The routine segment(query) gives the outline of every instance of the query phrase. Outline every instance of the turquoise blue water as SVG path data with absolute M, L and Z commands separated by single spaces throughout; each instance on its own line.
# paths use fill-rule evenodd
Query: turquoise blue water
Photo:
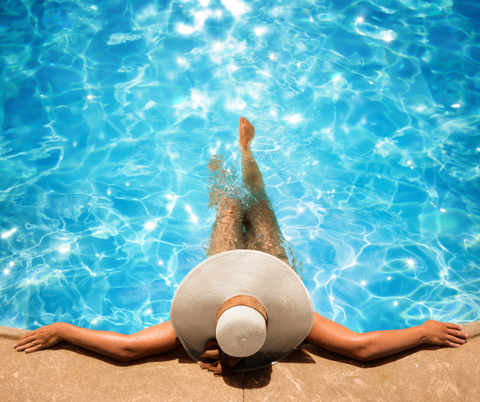
M 182 278 L 205 257 L 204 249 L 215 213 L 208 209 L 207 164 L 213 154 L 222 155 L 227 166 L 239 170 L 237 127 L 240 115 L 250 119 L 258 132 L 253 147 L 282 230 L 303 263 L 304 279 L 317 312 L 358 331 L 401 328 L 429 319 L 463 322 L 480 318 L 480 168 L 480 69 L 480 5 L 473 1 L 244 1 L 240 0 L 160 1 L 2 1 L 0 21 L 1 123 L 0 160 L 0 325 L 31 329 L 60 320 L 85 327 L 130 333 L 168 319 L 171 299 Z

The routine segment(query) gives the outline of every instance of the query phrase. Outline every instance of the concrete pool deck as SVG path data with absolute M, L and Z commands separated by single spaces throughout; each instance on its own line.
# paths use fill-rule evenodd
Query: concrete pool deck
M 26 330 L 4 327 L 0 327 L 0 398 L 1 402 L 20 401 L 89 401 L 184 401 L 205 400 L 209 402 L 244 401 L 402 401 L 478 401 L 480 393 L 480 337 L 471 340 L 458 349 L 429 347 L 421 347 L 386 358 L 364 363 L 306 344 L 292 352 L 285 360 L 269 368 L 245 373 L 238 373 L 230 377 L 216 377 L 193 362 L 181 347 L 167 353 L 129 363 L 121 363 L 68 343 L 62 342 L 50 349 L 28 354 L 14 350 L 13 345 Z

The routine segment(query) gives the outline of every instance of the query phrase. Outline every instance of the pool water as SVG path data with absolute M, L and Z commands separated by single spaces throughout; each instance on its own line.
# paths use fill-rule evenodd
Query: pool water
M 185 1 L 58 1 L 5 1 L 0 11 L 1 132 L 0 149 L 0 325 L 31 329 L 60 320 L 85 327 L 131 333 L 168 319 L 171 300 L 178 284 L 205 256 L 205 246 L 216 213 L 208 208 L 207 165 L 212 155 L 222 155 L 227 167 L 239 172 L 238 117 L 248 117 L 257 128 L 253 148 L 283 232 L 296 251 L 316 311 L 356 331 L 403 328 L 430 319 L 461 322 L 480 319 L 480 131 L 480 7 L 478 2 L 440 0 L 330 1 L 268 1 L 214 0 Z

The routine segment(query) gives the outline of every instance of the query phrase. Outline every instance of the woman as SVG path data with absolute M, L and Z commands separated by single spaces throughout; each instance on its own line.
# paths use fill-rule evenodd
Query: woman
M 213 226 L 207 254 L 210 258 L 192 270 L 179 287 L 172 303 L 171 320 L 129 335 L 81 328 L 65 323 L 54 323 L 27 333 L 13 346 L 18 351 L 33 352 L 50 347 L 63 340 L 125 362 L 168 351 L 182 344 L 193 359 L 203 362 L 202 367 L 217 372 L 222 372 L 221 363 L 207 363 L 222 358 L 229 360 L 228 369 L 242 359 L 247 361 L 246 370 L 263 367 L 280 360 L 304 340 L 334 352 L 363 361 L 368 361 L 397 353 L 424 343 L 458 348 L 470 337 L 480 332 L 478 322 L 460 325 L 429 320 L 419 326 L 398 330 L 357 333 L 314 312 L 306 290 L 296 274 L 289 267 L 285 243 L 266 192 L 261 173 L 249 148 L 255 134 L 254 126 L 243 117 L 239 120 L 239 138 L 242 154 L 243 185 L 249 196 L 243 200 L 224 193 L 221 186 L 212 185 L 211 200 L 218 208 L 216 220 Z M 295 289 L 287 287 L 272 301 L 267 300 L 280 285 L 272 285 L 277 279 L 294 282 Z M 261 274 L 265 271 L 262 285 L 252 292 L 252 267 Z M 226 175 L 217 159 L 213 159 L 209 167 L 215 175 Z M 223 267 L 231 270 L 219 280 Z M 237 271 L 242 273 L 234 280 L 230 279 Z M 199 271 L 203 279 L 194 278 Z M 223 294 L 210 297 L 215 292 Z M 203 299 L 208 299 L 208 303 L 203 305 Z M 252 359 L 260 354 L 262 359 Z M 271 272 L 282 272 L 278 276 Z M 224 373 L 227 365 L 223 364 Z

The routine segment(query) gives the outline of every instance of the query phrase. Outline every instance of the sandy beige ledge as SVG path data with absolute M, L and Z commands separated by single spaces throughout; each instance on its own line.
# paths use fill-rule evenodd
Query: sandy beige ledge
M 166 354 L 143 359 L 133 363 L 120 363 L 73 345 L 63 342 L 50 349 L 26 355 L 13 349 L 13 344 L 26 331 L 14 328 L 0 327 L 0 398 L 1 402 L 20 401 L 79 401 L 190 401 L 205 400 L 210 402 L 223 401 L 403 401 L 455 401 L 478 402 L 480 393 L 480 337 L 473 339 L 458 349 L 419 348 L 370 363 L 361 363 L 318 348 L 305 347 L 296 350 L 284 361 L 270 368 L 226 377 L 215 377 L 191 360 L 181 347 Z

